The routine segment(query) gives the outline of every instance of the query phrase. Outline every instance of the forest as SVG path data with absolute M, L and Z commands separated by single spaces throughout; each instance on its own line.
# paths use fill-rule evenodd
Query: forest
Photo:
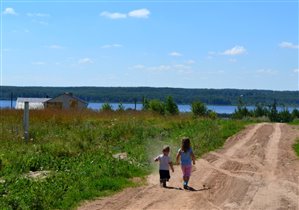
M 130 103 L 136 102 L 141 103 L 144 98 L 164 100 L 168 96 L 172 96 L 176 103 L 181 104 L 190 104 L 194 101 L 200 101 L 206 104 L 217 105 L 237 105 L 240 97 L 246 105 L 251 105 L 262 104 L 267 105 L 272 104 L 274 100 L 276 101 L 279 106 L 299 106 L 299 91 L 284 91 L 262 90 L 228 89 L 196 89 L 174 88 L 134 87 L 41 87 L 35 86 L 31 87 L 27 86 L 26 87 L 16 86 L 1 86 L 1 93 L 0 100 L 10 100 L 11 98 L 14 100 L 18 97 L 54 97 L 65 92 L 70 92 L 80 98 L 89 102 Z

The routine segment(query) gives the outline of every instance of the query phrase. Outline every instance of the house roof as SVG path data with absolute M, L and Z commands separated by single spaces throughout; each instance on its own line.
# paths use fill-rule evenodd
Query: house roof
M 50 103 L 52 99 L 54 100 L 54 99 L 63 95 L 66 95 L 75 99 L 76 100 L 81 101 L 83 103 L 87 104 L 89 103 L 75 96 L 73 96 L 73 94 L 68 93 L 64 93 L 59 95 L 58 96 L 49 100 Z
M 52 98 L 26 98 L 18 97 L 16 103 L 22 103 L 26 102 L 33 103 L 43 103 L 51 99 Z

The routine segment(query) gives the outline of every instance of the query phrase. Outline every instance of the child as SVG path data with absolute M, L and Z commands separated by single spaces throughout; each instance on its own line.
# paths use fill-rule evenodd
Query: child
M 162 152 L 164 153 L 162 154 L 161 154 L 154 159 L 156 162 L 159 161 L 159 167 L 160 181 L 160 185 L 163 185 L 161 186 L 166 187 L 166 182 L 170 180 L 169 165 L 173 173 L 174 171 L 174 170 L 172 162 L 169 156 L 170 148 L 169 146 L 164 146 Z
M 176 163 L 178 163 L 180 158 L 181 167 L 183 174 L 183 181 L 184 179 L 183 185 L 184 189 L 189 189 L 188 184 L 191 174 L 192 166 L 191 161 L 193 161 L 193 165 L 195 165 L 195 157 L 192 150 L 189 138 L 183 138 L 182 140 L 181 147 L 178 151 L 176 158 Z

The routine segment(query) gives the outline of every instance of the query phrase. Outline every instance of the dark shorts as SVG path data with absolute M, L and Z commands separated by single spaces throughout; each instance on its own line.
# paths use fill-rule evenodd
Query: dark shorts
M 170 175 L 169 170 L 159 170 L 160 177 L 160 181 L 169 181 L 170 177 Z

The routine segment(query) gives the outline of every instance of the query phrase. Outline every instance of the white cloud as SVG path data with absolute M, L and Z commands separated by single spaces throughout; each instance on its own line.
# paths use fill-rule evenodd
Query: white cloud
M 148 18 L 150 14 L 150 11 L 147 9 L 137 9 L 139 10 L 134 10 L 128 13 L 129 18 L 130 17 L 137 18 Z
M 284 42 L 286 41 L 282 42 L 279 44 L 279 47 L 284 48 L 294 49 L 298 49 L 299 47 L 299 46 L 294 44 L 290 42 Z
M 187 60 L 185 63 L 190 65 L 196 63 L 194 60 L 190 59 L 191 60 Z
M 149 10 L 144 8 L 145 9 L 140 9 L 131 11 L 127 13 L 114 12 L 110 12 L 106 11 L 103 12 L 99 15 L 105 17 L 109 19 L 126 19 L 127 17 L 134 18 L 148 18 L 150 14 L 150 12 Z
M 119 48 L 124 46 L 120 44 L 106 44 L 108 45 L 104 45 L 100 48 Z
M 298 69 L 293 69 L 294 74 L 295 73 L 299 73 L 299 69 L 297 68 Z
M 133 69 L 144 69 L 145 67 L 145 66 L 141 64 L 136 64 L 138 65 L 133 66 Z
M 60 45 L 54 44 L 49 46 L 48 47 L 48 48 L 53 49 L 62 49 L 64 48 Z
M 258 72 L 256 73 L 261 74 L 269 74 L 274 75 L 272 74 L 277 74 L 277 71 L 276 70 L 268 69 L 260 69 L 256 71 Z
M 138 64 L 130 68 L 132 68 L 132 69 L 145 71 L 151 73 L 167 73 L 172 72 L 170 73 L 185 74 L 189 74 L 193 72 L 192 69 L 193 68 L 189 65 L 183 64 L 171 64 L 152 66 L 146 66 Z
M 127 18 L 127 15 L 123 13 L 119 13 L 115 12 L 117 13 L 112 13 L 105 11 L 103 12 L 99 15 L 110 19 L 122 19 Z
M 32 65 L 45 65 L 46 63 L 42 61 L 36 61 L 32 62 Z
M 27 16 L 30 17 L 50 17 L 50 15 L 45 13 L 27 13 Z
M 236 55 L 240 55 L 246 53 L 246 49 L 242 46 L 236 46 L 234 47 L 226 50 L 222 53 L 221 54 L 225 55 L 229 55 L 231 56 Z
M 178 57 L 182 56 L 182 54 L 178 52 L 174 51 L 175 52 L 170 52 L 169 55 L 174 57 Z
M 92 64 L 93 63 L 92 59 L 88 58 L 81 58 L 83 59 L 79 59 L 78 62 L 80 64 Z
M 18 15 L 13 8 L 5 8 L 5 11 L 4 9 L 3 14 L 8 15 Z
M 44 26 L 48 25 L 48 22 L 44 21 L 34 20 L 32 20 L 32 22 L 37 23 L 41 25 L 45 25 Z
M 237 59 L 232 58 L 228 60 L 230 63 L 236 63 L 237 61 Z

